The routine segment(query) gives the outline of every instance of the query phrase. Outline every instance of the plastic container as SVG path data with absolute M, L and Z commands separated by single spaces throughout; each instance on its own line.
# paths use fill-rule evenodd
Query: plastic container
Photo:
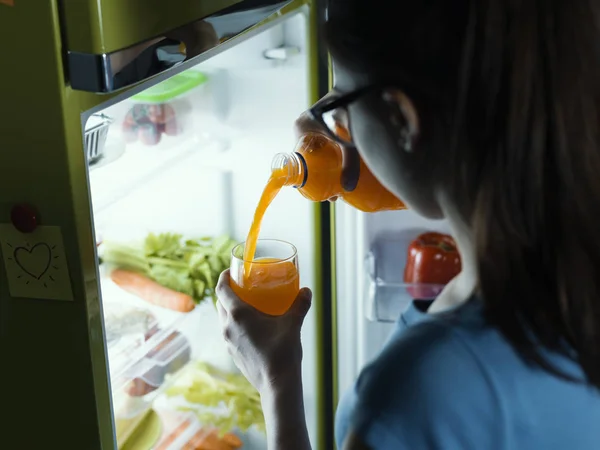
M 371 212 L 406 209 L 405 204 L 382 186 L 361 159 L 360 164 L 360 174 L 357 186 L 352 192 L 345 191 L 341 185 L 342 159 L 342 149 L 337 143 L 320 133 L 308 133 L 300 138 L 294 153 L 286 154 L 282 153 L 275 156 L 272 163 L 272 172 L 286 178 L 285 185 L 297 188 L 302 195 L 311 201 L 325 201 L 333 197 L 337 197 L 354 207 L 365 212 Z
M 191 351 L 189 342 L 184 335 L 174 330 L 163 340 L 148 352 L 146 356 L 129 370 L 126 375 L 131 381 L 126 385 L 125 389 L 129 396 L 138 397 L 144 396 L 160 387 L 164 381 L 166 375 L 174 373 L 181 369 L 189 362 L 191 355 Z
M 132 97 L 129 108 L 122 122 L 122 131 L 124 139 L 128 144 L 139 143 L 146 146 L 155 146 L 165 140 L 180 139 L 194 137 L 195 132 L 202 132 L 202 123 L 197 124 L 195 118 L 195 105 L 203 103 L 203 95 L 208 78 L 204 73 L 192 70 L 188 70 L 172 77 Z
M 150 339 L 159 331 L 158 322 L 155 316 L 150 311 L 140 308 L 128 306 L 112 302 L 105 302 L 104 307 L 104 315 L 105 333 L 110 364 L 111 376 L 116 376 L 134 362 L 139 353 Z
M 104 306 L 104 319 L 115 417 L 126 421 L 134 418 L 150 407 L 153 400 L 165 380 L 166 375 L 175 372 L 181 368 L 190 360 L 191 350 L 188 339 L 176 329 L 188 319 L 188 315 L 181 315 L 180 320 L 157 320 L 157 314 L 150 309 L 107 302 Z
M 166 376 L 175 373 L 181 369 L 189 362 L 191 351 L 188 340 L 175 330 L 148 352 L 145 357 L 136 361 L 132 366 L 119 376 L 112 378 L 112 394 L 115 419 L 125 427 L 136 423 L 136 418 L 148 410 L 164 385 Z

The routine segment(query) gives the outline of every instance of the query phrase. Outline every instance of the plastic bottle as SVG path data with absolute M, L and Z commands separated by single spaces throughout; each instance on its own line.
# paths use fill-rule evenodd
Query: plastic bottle
M 272 172 L 279 177 L 285 178 L 284 186 L 292 186 L 298 189 L 303 196 L 312 201 L 326 201 L 333 197 L 341 198 L 350 205 L 364 212 L 371 212 L 406 209 L 405 204 L 380 184 L 361 159 L 359 180 L 355 189 L 350 192 L 344 190 L 341 185 L 342 159 L 342 150 L 338 144 L 321 133 L 309 133 L 302 136 L 294 152 L 289 154 L 283 153 L 277 154 L 272 161 Z

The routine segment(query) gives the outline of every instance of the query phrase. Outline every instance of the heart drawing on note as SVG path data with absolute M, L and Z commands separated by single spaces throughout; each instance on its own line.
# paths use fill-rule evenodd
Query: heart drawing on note
M 52 252 L 50 246 L 45 243 L 38 243 L 30 248 L 24 247 L 17 247 L 14 251 L 14 259 L 16 264 L 26 273 L 35 279 L 40 280 L 50 267 L 52 258 Z

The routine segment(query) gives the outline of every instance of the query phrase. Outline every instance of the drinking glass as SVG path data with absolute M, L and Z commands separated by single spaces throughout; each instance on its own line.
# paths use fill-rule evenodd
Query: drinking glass
M 297 249 L 291 244 L 284 241 L 268 239 L 258 239 L 254 259 L 250 261 L 244 261 L 244 251 L 246 243 L 242 243 L 233 248 L 230 270 L 230 287 L 242 300 L 264 313 L 275 316 L 284 314 L 293 303 L 299 291 L 299 275 Z

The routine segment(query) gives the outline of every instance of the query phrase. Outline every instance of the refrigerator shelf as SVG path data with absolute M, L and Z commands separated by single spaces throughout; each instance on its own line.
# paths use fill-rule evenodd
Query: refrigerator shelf
M 185 162 L 185 160 L 199 153 L 212 163 L 220 161 L 219 155 L 227 148 L 227 143 L 221 139 L 186 139 L 173 144 L 167 148 L 149 148 L 139 144 L 128 145 L 120 157 L 111 159 L 110 163 L 98 165 L 89 175 L 91 188 L 93 194 L 93 208 L 96 215 L 100 214 L 116 202 L 126 197 L 137 189 L 141 189 L 161 175 Z M 119 138 L 109 133 L 109 140 L 118 141 Z

